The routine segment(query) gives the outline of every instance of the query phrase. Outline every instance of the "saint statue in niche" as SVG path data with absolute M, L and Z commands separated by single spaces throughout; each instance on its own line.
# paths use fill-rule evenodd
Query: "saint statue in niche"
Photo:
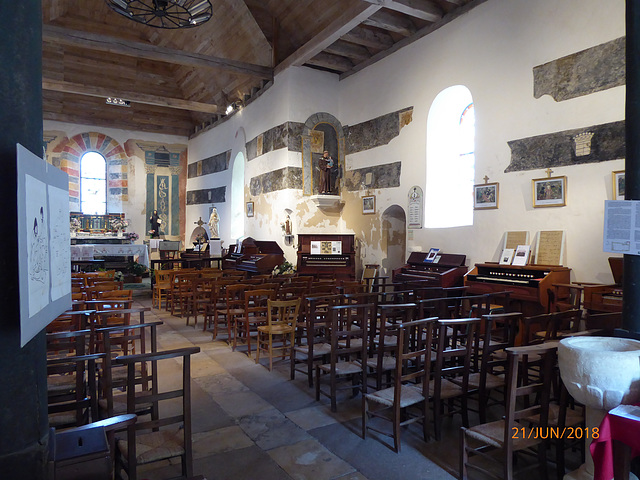
M 329 154 L 328 150 L 325 150 L 322 157 L 319 160 L 320 176 L 320 180 L 319 189 L 321 194 L 331 194 L 332 189 L 331 186 L 331 172 L 334 165 L 333 158 Z
M 212 239 L 219 239 L 219 216 L 215 205 L 212 210 L 208 224 L 210 228 L 211 236 Z

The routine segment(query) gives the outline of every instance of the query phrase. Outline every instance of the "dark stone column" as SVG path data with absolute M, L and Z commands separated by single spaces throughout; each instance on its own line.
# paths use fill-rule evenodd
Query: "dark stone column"
M 640 126 L 640 4 L 635 0 L 627 0 L 626 5 L 626 115 L 626 135 L 625 198 L 631 200 L 640 200 L 640 137 L 638 133 Z M 640 332 L 640 256 L 630 255 L 624 255 L 624 279 L 623 328 L 632 332 Z
M 41 82 L 42 72 L 42 9 L 40 0 L 0 1 L 0 16 L 3 20 L 0 30 L 0 63 L 2 70 L 0 78 L 0 158 L 2 173 L 0 177 L 0 223 L 3 227 L 0 255 L 0 306 L 2 313 L 0 317 L 0 409 L 0 477 L 8 479 L 46 479 L 46 462 L 48 435 L 45 334 L 40 334 L 24 347 L 20 348 L 18 270 L 18 240 L 16 234 L 17 204 L 16 163 L 16 143 L 20 143 L 34 153 L 41 156 L 43 151 L 42 98 Z

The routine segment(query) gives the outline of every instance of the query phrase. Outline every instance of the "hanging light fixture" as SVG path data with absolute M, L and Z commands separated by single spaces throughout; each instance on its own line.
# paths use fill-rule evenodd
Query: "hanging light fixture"
M 108 6 L 116 12 L 132 20 L 154 27 L 171 29 L 195 27 L 209 20 L 212 15 L 212 6 L 210 0 L 105 0 Z

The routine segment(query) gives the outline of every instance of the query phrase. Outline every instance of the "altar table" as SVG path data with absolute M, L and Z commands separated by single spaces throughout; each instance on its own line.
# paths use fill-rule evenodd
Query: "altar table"
M 148 250 L 146 245 L 134 244 L 95 244 L 91 245 L 71 245 L 71 261 L 86 260 L 92 260 L 96 257 L 123 256 L 138 256 L 138 263 L 142 264 L 149 268 L 150 264 Z

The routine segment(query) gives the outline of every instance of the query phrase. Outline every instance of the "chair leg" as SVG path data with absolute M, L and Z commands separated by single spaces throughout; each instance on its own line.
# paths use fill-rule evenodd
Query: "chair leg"
M 460 480 L 467 480 L 468 478 L 467 466 L 468 460 L 468 455 L 466 439 L 466 428 L 461 427 L 460 432 L 460 463 L 459 468 L 460 476 Z

